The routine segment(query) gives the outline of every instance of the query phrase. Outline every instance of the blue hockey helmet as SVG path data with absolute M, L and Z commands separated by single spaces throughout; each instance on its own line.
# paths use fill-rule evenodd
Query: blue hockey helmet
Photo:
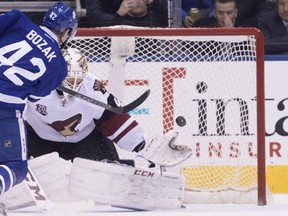
M 58 2 L 53 5 L 46 13 L 43 20 L 43 25 L 55 31 L 60 34 L 64 32 L 68 29 L 72 29 L 71 30 L 69 34 L 69 38 L 73 37 L 75 35 L 78 24 L 75 11 L 71 8 L 64 4 L 65 3 Z

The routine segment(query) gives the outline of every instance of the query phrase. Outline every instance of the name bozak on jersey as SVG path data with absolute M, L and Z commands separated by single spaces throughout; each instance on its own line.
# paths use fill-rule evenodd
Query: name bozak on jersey
M 56 35 L 48 29 L 44 27 L 40 27 L 34 23 L 21 12 L 18 10 L 13 10 L 0 16 L 0 107 L 4 109 L 18 109 L 23 110 L 25 105 L 26 99 L 34 101 L 39 99 L 39 98 L 47 95 L 60 84 L 67 75 L 67 65 L 60 51 Z

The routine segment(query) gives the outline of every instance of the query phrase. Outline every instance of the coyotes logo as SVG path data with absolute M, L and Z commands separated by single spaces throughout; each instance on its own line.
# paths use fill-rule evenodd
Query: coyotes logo
M 52 126 L 51 127 L 62 135 L 66 137 L 67 136 L 71 136 L 77 133 L 78 131 L 76 128 L 80 123 L 82 119 L 82 115 L 79 113 L 65 120 L 60 121 L 56 121 L 48 125 Z

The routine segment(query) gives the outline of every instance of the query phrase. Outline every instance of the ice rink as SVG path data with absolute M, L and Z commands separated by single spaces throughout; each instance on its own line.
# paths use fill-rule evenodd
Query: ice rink
M 140 216 L 144 215 L 155 216 L 245 216 L 253 216 L 257 215 L 266 216 L 288 216 L 288 195 L 274 195 L 275 200 L 274 203 L 270 203 L 265 206 L 258 206 L 255 204 L 190 204 L 185 206 L 185 208 L 174 210 L 164 210 L 142 211 L 138 211 L 123 209 L 106 205 L 92 205 L 91 202 L 83 203 L 74 203 L 64 204 L 58 203 L 55 210 L 48 212 L 42 212 L 36 207 L 31 207 L 15 211 L 7 211 L 8 216 L 19 216 L 23 215 L 27 216 L 30 215 L 63 216 L 61 215 L 70 216 L 97 216 L 101 215 L 106 216 L 124 216 L 135 215 Z M 81 211 L 76 211 L 77 208 Z

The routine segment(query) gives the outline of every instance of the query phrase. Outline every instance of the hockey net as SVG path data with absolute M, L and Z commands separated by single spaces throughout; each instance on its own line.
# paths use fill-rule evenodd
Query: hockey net
M 165 133 L 173 129 L 180 131 L 179 139 L 193 147 L 193 156 L 180 166 L 174 169 L 185 176 L 187 193 L 186 202 L 202 202 L 199 194 L 208 194 L 203 202 L 234 202 L 239 199 L 232 192 L 244 195 L 244 203 L 248 197 L 262 205 L 266 204 L 265 159 L 264 102 L 264 53 L 262 33 L 257 30 L 249 28 L 221 29 L 144 29 L 124 27 L 114 27 L 112 28 L 79 29 L 76 38 L 68 45 L 80 49 L 87 57 L 89 64 L 89 69 L 107 84 L 108 90 L 119 98 L 124 105 L 133 100 L 146 90 L 151 88 L 151 93 L 147 100 L 139 107 L 129 112 L 143 127 L 147 134 Z M 176 120 L 180 116 L 187 120 L 185 125 L 177 125 Z M 120 157 L 125 158 L 129 157 L 129 153 L 119 150 Z M 212 194 L 221 194 L 214 201 Z M 195 193 L 198 195 L 188 196 Z

